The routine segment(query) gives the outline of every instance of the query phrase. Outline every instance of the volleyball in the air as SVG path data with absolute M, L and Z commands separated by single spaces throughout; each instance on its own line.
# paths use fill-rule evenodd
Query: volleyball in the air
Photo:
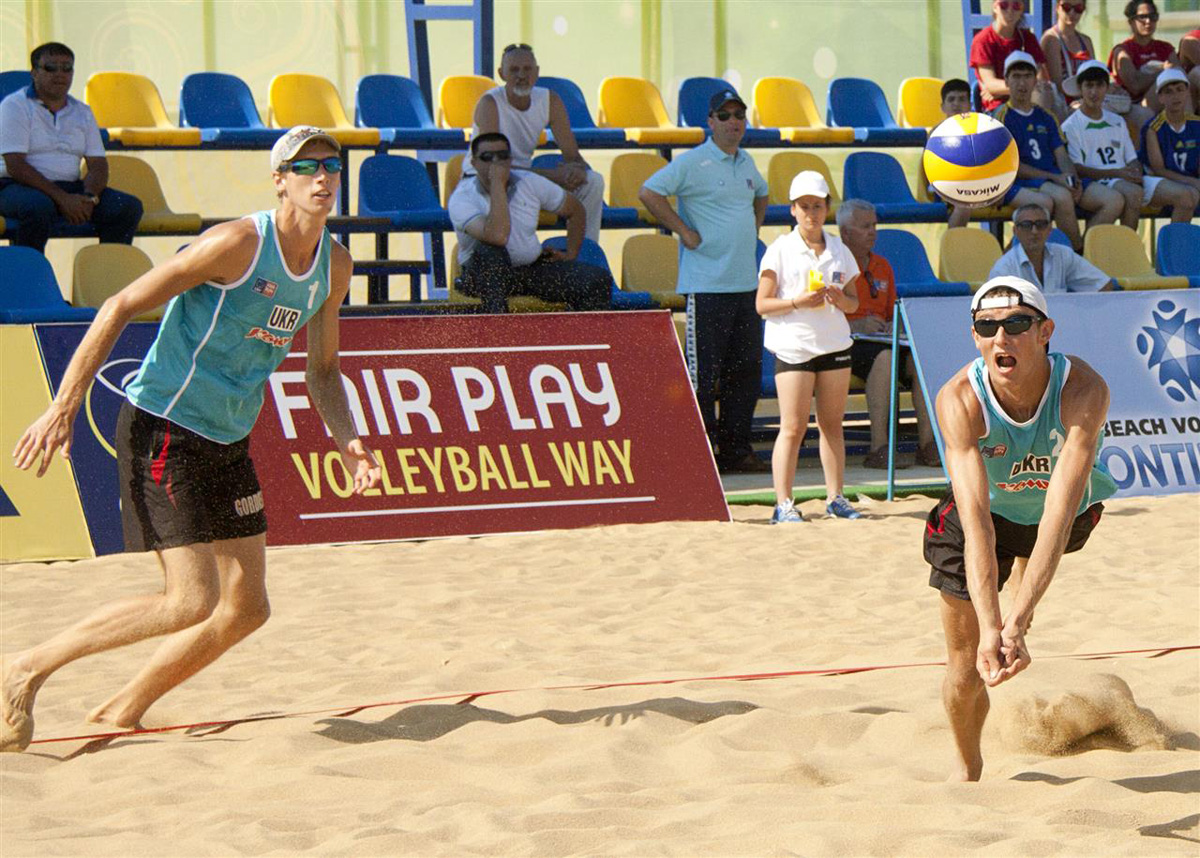
M 933 190 L 948 202 L 975 208 L 997 203 L 1010 188 L 1015 180 L 1019 164 L 1019 153 L 1012 135 L 1001 122 L 985 114 L 971 112 L 948 117 L 930 133 L 923 155 L 924 172 Z

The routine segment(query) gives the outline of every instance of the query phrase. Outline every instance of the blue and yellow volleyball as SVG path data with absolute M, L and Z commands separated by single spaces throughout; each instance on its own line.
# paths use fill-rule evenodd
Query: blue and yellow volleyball
M 1019 164 L 1019 153 L 1013 137 L 1003 124 L 990 116 L 973 112 L 948 117 L 931 132 L 923 154 L 924 171 L 932 188 L 946 201 L 975 208 L 997 203 L 1010 188 L 1015 180 Z

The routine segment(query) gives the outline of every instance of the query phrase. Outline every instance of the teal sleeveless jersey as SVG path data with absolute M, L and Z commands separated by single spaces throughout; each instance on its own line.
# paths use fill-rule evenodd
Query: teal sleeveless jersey
M 170 300 L 157 335 L 139 371 L 125 392 L 130 402 L 140 409 L 165 418 L 219 443 L 232 443 L 248 436 L 262 407 L 264 383 L 288 353 L 294 335 L 322 305 L 330 291 L 330 235 L 325 229 L 310 269 L 294 276 L 284 262 L 276 231 L 274 210 L 250 214 L 259 235 L 259 247 L 249 270 L 237 281 L 227 285 L 205 282 Z
M 993 394 L 983 359 L 978 357 L 969 368 L 968 375 L 972 387 L 982 406 L 986 433 L 978 442 L 987 471 L 992 512 L 1014 523 L 1030 525 L 1040 523 L 1051 475 L 1067 435 L 1060 414 L 1061 394 L 1071 368 L 1070 360 L 1061 353 L 1050 353 L 1051 373 L 1045 394 L 1034 416 L 1025 423 L 1016 423 L 1003 410 Z M 1115 482 L 1098 458 L 1103 436 L 1097 442 L 1096 457 L 1076 516 L 1090 506 L 1111 496 L 1116 490 Z

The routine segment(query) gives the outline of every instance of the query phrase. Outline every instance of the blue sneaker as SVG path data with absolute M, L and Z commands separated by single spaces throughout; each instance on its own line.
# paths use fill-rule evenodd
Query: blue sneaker
M 855 519 L 861 518 L 861 514 L 855 509 L 843 495 L 838 495 L 826 504 L 826 511 L 828 515 L 836 518 Z
M 793 501 L 787 500 L 775 507 L 770 521 L 771 525 L 783 523 L 796 523 L 804 520 L 800 512 L 795 509 Z

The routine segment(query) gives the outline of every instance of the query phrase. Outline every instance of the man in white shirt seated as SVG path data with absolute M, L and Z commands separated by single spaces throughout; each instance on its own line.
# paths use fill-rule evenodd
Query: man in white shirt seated
M 572 311 L 608 309 L 614 282 L 609 271 L 576 260 L 584 238 L 585 213 L 579 201 L 555 183 L 532 172 L 511 170 L 512 153 L 507 138 L 501 133 L 481 133 L 470 142 L 474 175 L 465 175 L 453 192 L 447 208 L 459 242 L 458 257 L 463 270 L 460 287 L 465 294 L 481 298 L 485 313 L 506 313 L 509 295 L 532 295 L 550 302 L 565 302 Z M 537 237 L 538 218 L 542 209 L 564 217 L 567 225 L 567 251 L 543 249 Z
M 1035 284 L 1045 293 L 1105 291 L 1112 288 L 1112 279 L 1069 247 L 1048 241 L 1051 228 L 1050 215 L 1038 204 L 1025 204 L 1015 210 L 1013 216 L 1015 239 L 1010 248 L 992 267 L 989 279 L 1004 275 L 1019 277 Z

